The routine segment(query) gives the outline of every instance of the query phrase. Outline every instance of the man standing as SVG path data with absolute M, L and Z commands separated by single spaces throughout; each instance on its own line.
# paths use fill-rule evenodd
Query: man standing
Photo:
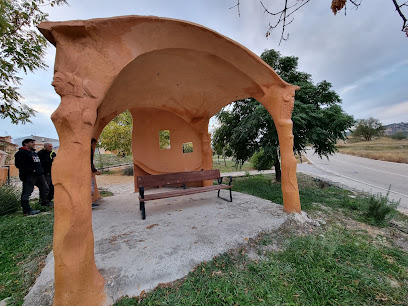
M 40 159 L 42 168 L 43 168 L 44 173 L 44 177 L 49 189 L 48 195 L 47 198 L 50 203 L 53 200 L 54 194 L 54 187 L 52 183 L 51 170 L 52 164 L 56 155 L 56 154 L 53 150 L 53 145 L 50 143 L 45 143 L 43 149 L 38 152 L 38 156 Z
M 52 206 L 47 199 L 48 191 L 48 187 L 43 174 L 44 172 L 39 158 L 35 151 L 35 139 L 26 139 L 22 141 L 22 146 L 15 155 L 15 165 L 19 170 L 19 175 L 20 179 L 23 183 L 23 186 L 21 198 L 21 204 L 24 215 L 34 215 L 39 213 L 41 211 L 32 209 L 29 204 L 29 198 L 35 186 L 39 187 L 42 205 L 47 206 Z
M 95 189 L 95 182 L 94 175 L 99 175 L 100 173 L 100 171 L 96 169 L 93 162 L 94 154 L 97 144 L 97 140 L 94 138 L 92 138 L 91 141 L 91 172 L 92 170 L 91 177 L 91 195 L 93 199 L 93 197 Z M 92 199 L 92 209 L 99 206 L 99 204 L 95 203 L 94 204 Z

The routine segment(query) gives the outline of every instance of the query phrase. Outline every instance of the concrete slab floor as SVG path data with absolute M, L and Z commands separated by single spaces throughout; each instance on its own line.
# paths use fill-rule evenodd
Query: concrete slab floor
M 215 256 L 246 242 L 245 238 L 255 238 L 259 232 L 277 229 L 287 218 L 282 206 L 253 196 L 233 192 L 233 202 L 229 203 L 216 197 L 216 191 L 192 195 L 146 202 L 146 220 L 141 219 L 137 197 L 137 193 L 114 196 L 102 199 L 100 206 L 93 210 L 93 228 L 95 239 L 95 253 L 96 265 L 105 279 L 105 288 L 111 304 L 124 295 L 137 296 L 143 290 L 151 290 L 161 283 L 173 281 L 186 275 L 200 262 L 210 260 Z M 24 305 L 51 305 L 54 291 L 54 260 L 52 253 L 48 256 L 46 265 L 37 281 L 26 297 Z

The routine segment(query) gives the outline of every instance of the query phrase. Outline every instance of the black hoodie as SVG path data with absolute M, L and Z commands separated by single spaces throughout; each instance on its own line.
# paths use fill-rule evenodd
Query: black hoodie
M 19 176 L 22 181 L 29 175 L 42 175 L 44 172 L 39 158 L 35 151 L 32 151 L 22 146 L 15 155 L 15 165 L 19 170 Z

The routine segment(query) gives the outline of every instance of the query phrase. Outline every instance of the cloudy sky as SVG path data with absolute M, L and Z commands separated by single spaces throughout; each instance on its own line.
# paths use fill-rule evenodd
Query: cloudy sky
M 241 0 L 240 18 L 236 9 L 228 9 L 235 4 L 236 0 L 122 0 L 115 1 L 101 0 L 68 0 L 69 6 L 48 9 L 50 21 L 58 21 L 130 15 L 152 15 L 187 20 L 203 25 L 233 39 L 259 55 L 266 49 L 276 49 L 283 55 L 291 55 L 299 57 L 299 69 L 312 75 L 314 83 L 326 80 L 332 83 L 335 91 L 341 95 L 343 109 L 357 119 L 372 117 L 380 119 L 383 124 L 402 122 L 408 122 L 408 39 L 401 31 L 402 21 L 396 12 L 391 0 L 364 0 L 358 10 L 348 8 L 346 17 L 343 11 L 336 16 L 331 13 L 330 1 L 312 0 L 294 15 L 295 19 L 286 29 L 290 34 L 289 41 L 282 42 L 279 47 L 280 29 L 274 32 L 266 39 L 265 34 L 270 19 L 263 11 L 258 0 Z M 47 70 L 40 70 L 34 74 L 24 75 L 20 91 L 24 98 L 24 102 L 39 112 L 33 120 L 33 124 L 20 125 L 12 125 L 7 118 L 0 121 L 0 135 L 10 135 L 14 138 L 30 135 L 34 135 L 57 138 L 57 133 L 49 117 L 58 106 L 60 99 L 51 86 L 55 53 L 55 47 L 50 45 L 46 56 Z M 284 0 L 266 0 L 263 2 L 273 10 L 277 10 Z

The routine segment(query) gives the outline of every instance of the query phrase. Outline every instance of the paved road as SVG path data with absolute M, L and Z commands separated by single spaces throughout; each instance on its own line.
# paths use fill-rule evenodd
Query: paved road
M 322 177 L 331 181 L 342 184 L 348 187 L 376 194 L 380 193 L 385 195 L 390 187 L 389 198 L 396 201 L 400 200 L 399 210 L 408 214 L 408 165 L 396 163 L 375 160 L 337 153 L 328 160 L 324 157 L 322 160 L 309 149 L 307 156 L 312 165 L 304 163 L 298 165 L 298 171 Z

